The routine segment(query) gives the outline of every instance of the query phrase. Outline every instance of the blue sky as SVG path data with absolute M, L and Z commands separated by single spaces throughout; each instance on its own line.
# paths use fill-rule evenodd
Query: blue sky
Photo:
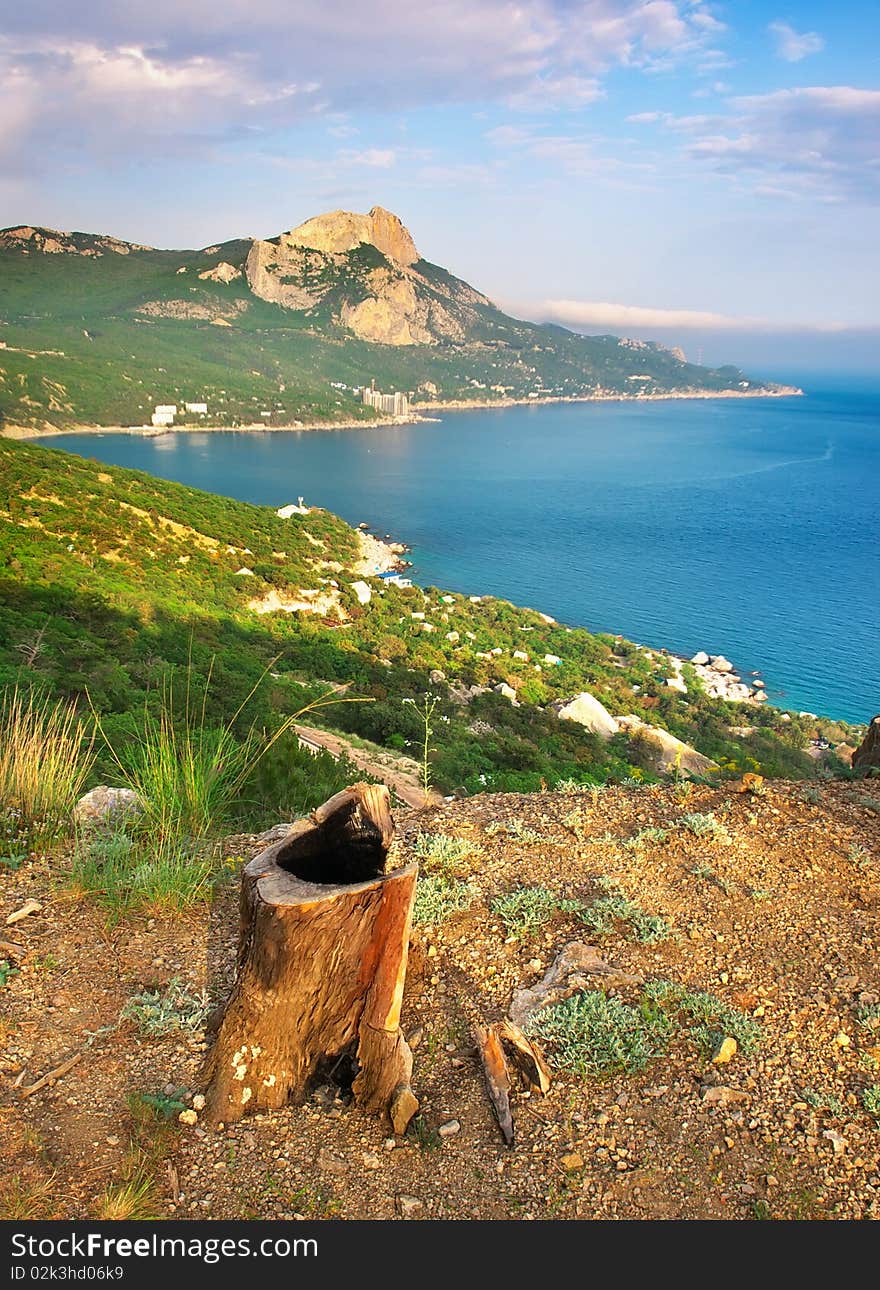
M 691 357 L 795 370 L 815 364 L 879 370 L 880 4 L 859 0 L 833 5 L 805 0 L 519 0 L 323 0 L 133 0 L 31 0 L 27 7 L 0 0 L 0 226 L 24 223 L 102 231 L 159 246 L 199 246 L 236 236 L 270 236 L 327 209 L 389 206 L 407 223 L 423 255 L 465 278 L 521 316 L 682 344 Z

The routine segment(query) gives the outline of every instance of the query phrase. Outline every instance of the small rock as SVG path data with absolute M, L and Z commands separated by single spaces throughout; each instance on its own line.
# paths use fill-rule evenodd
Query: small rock
M 704 1088 L 702 1096 L 704 1104 L 724 1106 L 740 1103 L 745 1103 L 750 1100 L 747 1092 L 722 1085 L 717 1085 Z
M 114 1135 L 109 1135 L 105 1140 L 107 1144 L 111 1146 L 115 1146 L 119 1144 L 120 1140 L 118 1136 Z
M 832 1145 L 835 1157 L 843 1154 L 848 1144 L 845 1138 L 834 1129 L 829 1129 L 822 1132 L 822 1137 L 830 1141 Z
M 423 1027 L 416 1027 L 407 1037 L 407 1043 L 412 1050 L 416 1049 L 422 1040 L 424 1035 Z
M 573 1172 L 582 1169 L 584 1166 L 583 1158 L 579 1152 L 572 1152 L 561 1157 L 560 1163 L 563 1169 L 567 1172 Z
M 362 1159 L 363 1167 L 368 1170 L 373 1171 L 380 1169 L 382 1166 L 381 1158 L 376 1153 L 370 1152 L 362 1152 Z
M 715 1065 L 722 1065 L 727 1063 L 731 1060 L 738 1050 L 738 1045 L 736 1039 L 730 1036 L 725 1036 L 718 1044 L 713 1054 L 712 1060 Z
M 460 1122 L 456 1119 L 452 1119 L 442 1124 L 438 1127 L 438 1133 L 441 1137 L 445 1138 L 453 1136 L 459 1133 L 461 1128 Z
M 347 1163 L 342 1156 L 323 1146 L 319 1152 L 317 1158 L 317 1162 L 318 1168 L 324 1172 L 340 1175 L 347 1173 L 348 1169 Z
M 403 1218 L 414 1218 L 423 1208 L 423 1202 L 418 1198 L 405 1195 L 400 1195 L 396 1197 L 396 1204 L 398 1211 Z
M 198 1116 L 196 1111 L 191 1109 L 187 1109 L 180 1112 L 178 1116 L 178 1119 L 180 1123 L 191 1126 L 196 1124 L 198 1120 Z
M 192 1106 L 196 1111 L 200 1111 L 204 1109 L 206 1102 L 205 1096 L 202 1094 L 195 1094 L 192 1099 Z

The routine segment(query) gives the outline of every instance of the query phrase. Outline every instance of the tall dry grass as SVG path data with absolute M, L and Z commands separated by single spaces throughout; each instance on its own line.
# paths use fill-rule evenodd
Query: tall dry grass
M 0 700 L 0 810 L 15 813 L 27 828 L 36 831 L 57 829 L 68 823 L 72 809 L 81 793 L 93 762 L 94 731 L 85 728 L 73 705 L 14 686 L 5 692 Z

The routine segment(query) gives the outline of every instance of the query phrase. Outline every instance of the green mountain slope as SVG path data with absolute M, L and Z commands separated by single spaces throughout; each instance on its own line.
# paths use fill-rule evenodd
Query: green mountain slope
M 104 236 L 22 227 L 0 231 L 0 426 L 32 428 L 148 424 L 156 403 L 208 403 L 207 416 L 179 414 L 176 424 L 268 426 L 376 420 L 355 391 L 373 379 L 383 391 L 402 390 L 421 402 L 591 396 L 600 393 L 779 392 L 779 387 L 749 380 L 737 368 L 706 369 L 686 362 L 680 351 L 609 336 L 584 337 L 555 326 L 541 326 L 507 317 L 474 288 L 421 258 L 408 233 L 391 213 L 376 208 L 367 216 L 331 212 L 269 241 L 235 240 L 197 251 L 154 250 Z
M 368 702 L 340 704 L 324 711 L 325 723 L 397 750 L 416 746 L 425 733 L 418 709 L 429 691 L 438 697 L 430 738 L 434 779 L 442 789 L 491 787 L 530 791 L 563 779 L 597 782 L 644 773 L 638 742 L 621 733 L 605 744 L 573 721 L 560 721 L 547 705 L 589 689 L 614 715 L 634 714 L 696 746 L 730 772 L 752 770 L 797 776 L 811 773 L 815 765 L 802 751 L 808 734 L 804 722 L 766 706 L 746 709 L 751 734 L 738 733 L 747 715 L 741 706 L 706 697 L 686 665 L 687 696 L 666 685 L 673 671 L 669 657 L 613 637 L 573 630 L 502 600 L 443 594 L 435 588 L 395 587 L 366 572 L 361 537 L 341 520 L 320 509 L 282 520 L 272 511 L 35 446 L 0 439 L 0 686 L 17 682 L 93 703 L 120 742 L 130 737 L 144 703 L 155 704 L 168 678 L 188 671 L 193 694 L 208 689 L 207 718 L 228 721 L 255 684 L 258 689 L 245 715 L 269 727 L 333 684 Z M 516 703 L 493 688 L 503 683 L 515 691 Z M 827 734 L 836 741 L 847 734 L 828 723 Z

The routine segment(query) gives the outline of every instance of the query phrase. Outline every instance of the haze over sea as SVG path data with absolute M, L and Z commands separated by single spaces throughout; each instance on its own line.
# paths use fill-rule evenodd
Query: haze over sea
M 58 437 L 46 444 L 251 502 L 279 507 L 299 497 L 410 545 L 414 581 L 471 594 L 490 594 L 544 611 L 561 621 L 689 655 L 700 649 L 727 655 L 744 675 L 760 669 L 771 700 L 783 707 L 864 722 L 880 710 L 880 543 L 880 389 L 853 380 L 843 387 L 808 388 L 804 398 L 571 404 L 442 413 L 442 423 L 354 431 L 172 434 L 154 438 L 108 434 Z

